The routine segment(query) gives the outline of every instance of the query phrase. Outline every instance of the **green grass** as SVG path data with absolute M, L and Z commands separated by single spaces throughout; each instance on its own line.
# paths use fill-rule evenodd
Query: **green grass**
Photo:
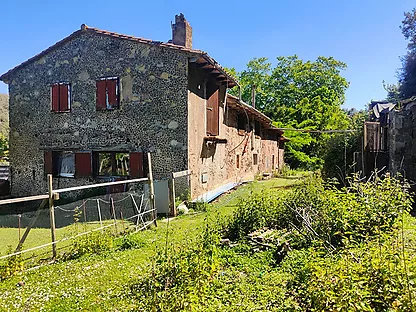
M 207 217 L 220 219 L 229 217 L 241 198 L 246 198 L 250 193 L 272 188 L 284 189 L 298 183 L 299 179 L 289 176 L 283 178 L 254 182 L 240 187 L 231 193 L 221 197 L 209 206 L 208 211 L 178 217 L 168 222 L 158 222 L 158 227 L 131 235 L 139 244 L 139 248 L 121 251 L 113 250 L 102 254 L 86 255 L 74 260 L 64 261 L 25 272 L 0 283 L 0 311 L 71 311 L 75 310 L 92 311 L 139 311 L 140 295 L 132 296 L 129 286 L 137 282 L 138 278 L 151 270 L 156 250 L 165 250 L 167 236 L 169 245 L 176 245 L 186 249 L 190 242 L 201 232 Z M 225 263 L 209 285 L 208 300 L 201 303 L 201 311 L 266 311 L 277 310 L 277 305 L 282 302 L 289 303 L 285 293 L 290 275 L 273 264 L 271 251 L 251 252 L 251 248 L 242 243 L 232 248 L 221 248 L 221 257 Z M 407 247 L 412 248 L 416 245 L 416 220 L 409 217 L 405 219 L 404 232 Z M 48 229 L 44 234 L 45 239 L 49 239 L 50 233 Z M 15 232 L 5 230 L 5 235 L 15 235 Z M 70 233 L 70 229 L 64 228 L 60 230 Z M 24 286 L 16 286 L 20 281 L 24 282 Z M 279 306 L 278 309 L 284 311 L 285 307 Z
M 18 228 L 8 228 L 2 227 L 0 230 L 0 256 L 6 255 L 15 250 L 19 241 L 19 233 Z M 22 250 L 30 249 L 39 246 L 50 243 L 51 241 L 51 230 L 48 228 L 32 228 L 24 243 Z M 70 225 L 65 227 L 56 229 L 56 239 L 57 241 L 74 236 L 78 234 L 96 229 L 100 227 L 100 222 L 90 222 L 85 224 L 82 223 Z M 47 246 L 42 248 L 22 254 L 24 259 L 35 256 L 41 256 L 45 258 L 52 256 L 51 250 L 51 246 Z M 57 248 L 62 252 L 68 249 L 72 242 L 70 240 L 57 243 Z M 103 226 L 110 225 L 114 223 L 112 219 L 103 221 Z M 26 229 L 22 227 L 20 235 L 22 236 Z M 121 230 L 121 224 L 118 224 L 119 230 Z
M 169 237 L 168 244 L 182 244 L 199 233 L 207 215 L 229 216 L 240 198 L 263 189 L 286 187 L 295 184 L 298 180 L 283 178 L 250 183 L 241 187 L 227 195 L 219 198 L 216 202 L 212 204 L 208 212 L 181 216 L 169 222 L 158 222 L 158 227 L 134 234 L 135 238 L 141 242 L 141 248 L 121 251 L 112 251 L 107 254 L 85 256 L 75 260 L 71 260 L 39 268 L 32 271 L 27 271 L 0 283 L 0 310 L 38 310 L 42 308 L 45 311 L 66 311 L 78 309 L 92 311 L 126 311 L 134 308 L 136 299 L 128 294 L 125 287 L 133 282 L 142 272 L 146 272 L 152 264 L 152 259 L 158 249 L 165 248 L 167 229 Z M 39 229 L 39 241 L 49 239 L 50 232 L 46 229 Z M 0 233 L 11 238 L 16 236 L 16 229 L 10 230 L 2 229 Z M 23 287 L 15 286 L 20 280 L 25 283 Z

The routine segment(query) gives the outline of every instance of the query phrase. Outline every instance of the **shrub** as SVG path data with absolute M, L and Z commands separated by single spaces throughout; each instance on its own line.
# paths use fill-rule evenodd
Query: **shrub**
M 91 233 L 81 236 L 75 240 L 73 244 L 69 253 L 64 255 L 64 258 L 69 259 L 73 259 L 78 258 L 86 254 L 103 254 L 109 251 L 113 248 L 114 244 L 114 237 L 109 232 L 105 231 L 102 232 L 96 231 Z
M 133 234 L 127 234 L 123 236 L 115 239 L 115 244 L 118 250 L 122 250 L 133 249 L 142 247 L 144 243 L 140 240 L 138 236 Z
M 384 243 L 373 241 L 364 245 L 344 249 L 336 254 L 322 254 L 312 249 L 293 252 L 281 263 L 283 272 L 290 273 L 286 291 L 288 295 L 295 295 L 296 301 L 303 310 L 330 311 L 414 311 L 412 300 L 416 294 L 414 285 L 416 268 L 414 255 L 402 252 L 394 237 L 390 236 Z
M 16 275 L 20 272 L 22 272 L 24 268 L 24 263 L 20 255 L 16 255 L 18 256 L 13 256 L 8 258 L 1 264 L 0 265 L 0 281 L 1 281 Z
M 193 307 L 199 305 L 207 293 L 210 280 L 212 279 L 219 266 L 218 250 L 217 246 L 219 238 L 217 229 L 207 224 L 201 236 L 192 241 L 187 242 L 186 247 L 170 247 L 166 250 L 158 250 L 152 267 L 147 274 L 139 277 L 136 283 L 130 286 L 130 291 L 139 299 L 139 303 L 146 311 L 151 308 L 155 311 L 172 311 L 193 310 Z
M 263 227 L 267 227 L 278 230 L 285 230 L 290 232 L 287 238 L 295 248 L 304 248 L 312 246 L 320 246 L 333 250 L 344 245 L 346 241 L 362 242 L 383 232 L 387 232 L 392 229 L 400 212 L 410 210 L 412 201 L 405 185 L 398 180 L 391 178 L 364 183 L 353 180 L 348 188 L 338 189 L 333 185 L 325 183 L 318 175 L 307 179 L 301 184 L 294 187 L 292 192 L 284 192 L 272 190 L 254 194 L 247 198 L 240 201 L 228 225 L 227 233 L 230 238 L 235 239 L 241 238 L 253 231 Z

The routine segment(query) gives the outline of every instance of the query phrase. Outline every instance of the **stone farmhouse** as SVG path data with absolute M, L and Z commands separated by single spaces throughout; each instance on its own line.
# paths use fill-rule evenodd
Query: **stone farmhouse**
M 151 151 L 155 179 L 161 180 L 170 177 L 172 172 L 190 170 L 189 182 L 191 198 L 195 198 L 224 184 L 253 178 L 257 174 L 270 173 L 283 165 L 284 141 L 283 132 L 272 126 L 271 120 L 259 111 L 227 93 L 227 89 L 238 86 L 238 82 L 224 71 L 217 62 L 206 53 L 192 48 L 192 28 L 182 14 L 176 16 L 172 29 L 172 40 L 166 43 L 106 31 L 82 25 L 77 31 L 4 74 L 0 77 L 9 87 L 11 192 L 14 197 L 44 193 L 47 189 L 46 174 L 53 173 L 55 187 L 67 187 L 93 183 L 97 181 L 134 178 L 147 175 L 146 154 Z

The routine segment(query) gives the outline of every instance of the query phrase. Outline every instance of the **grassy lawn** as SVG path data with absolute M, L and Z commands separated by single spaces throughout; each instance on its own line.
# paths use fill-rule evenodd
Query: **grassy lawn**
M 24 310 L 65 311 L 78 309 L 92 311 L 125 311 L 133 308 L 135 304 L 132 297 L 126 295 L 126 285 L 131 284 L 134 279 L 150 267 L 156 250 L 165 248 L 167 229 L 169 234 L 169 244 L 182 243 L 196 236 L 204 224 L 206 216 L 226 216 L 231 214 L 239 199 L 253 192 L 261 191 L 262 189 L 287 187 L 299 181 L 298 177 L 288 177 L 250 183 L 240 187 L 231 193 L 221 197 L 212 204 L 207 212 L 181 216 L 169 222 L 158 222 L 158 227 L 134 234 L 141 243 L 141 248 L 118 251 L 112 251 L 103 255 L 90 255 L 25 272 L 0 283 L 0 308 L 5 311 Z M 49 240 L 50 231 L 44 229 L 37 232 L 38 242 L 42 239 Z M 1 229 L 0 235 L 16 236 L 16 232 Z M 19 281 L 24 282 L 24 286 L 16 286 Z

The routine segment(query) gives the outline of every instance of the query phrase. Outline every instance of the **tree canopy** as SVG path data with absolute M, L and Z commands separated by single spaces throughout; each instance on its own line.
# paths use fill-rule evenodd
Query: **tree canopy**
M 406 55 L 402 57 L 402 68 L 399 74 L 400 92 L 400 99 L 405 99 L 410 97 L 416 94 L 416 9 L 411 10 L 413 11 L 403 13 L 405 17 L 402 22 L 401 29 L 403 34 L 405 38 L 408 42 L 407 50 L 408 50 Z
M 248 62 L 246 69 L 236 74 L 241 84 L 242 97 L 245 102 L 250 103 L 252 86 L 255 86 L 256 94 L 255 102 L 257 108 L 273 119 L 278 127 L 315 130 L 344 129 L 348 127 L 348 119 L 341 107 L 345 99 L 345 92 L 349 84 L 345 78 L 341 76 L 341 72 L 346 69 L 346 64 L 331 57 L 319 57 L 314 61 L 303 61 L 296 55 L 286 57 L 277 57 L 275 67 L 265 58 L 256 58 Z M 323 155 L 325 151 L 325 145 L 330 135 L 324 134 L 316 134 L 288 131 L 284 134 L 291 139 L 286 146 L 287 154 L 287 160 L 292 166 L 312 168 L 321 167 L 323 163 Z M 238 89 L 232 92 L 237 93 Z

